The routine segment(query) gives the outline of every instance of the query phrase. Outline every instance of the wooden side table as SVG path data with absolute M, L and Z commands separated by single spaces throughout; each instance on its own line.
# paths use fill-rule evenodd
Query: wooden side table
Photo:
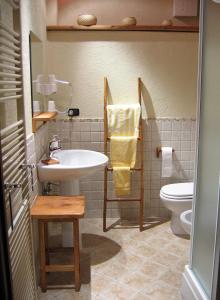
M 51 272 L 74 272 L 75 280 L 75 290 L 79 292 L 81 283 L 80 276 L 80 261 L 79 238 L 79 219 L 84 217 L 85 209 L 85 196 L 38 196 L 35 203 L 31 209 L 31 214 L 32 218 L 38 219 L 39 233 L 40 264 L 40 284 L 42 292 L 46 292 L 47 288 L 46 273 Z M 46 255 L 46 230 L 48 222 L 73 222 L 74 246 L 73 256 L 74 258 L 74 264 L 62 265 L 52 265 L 47 262 Z

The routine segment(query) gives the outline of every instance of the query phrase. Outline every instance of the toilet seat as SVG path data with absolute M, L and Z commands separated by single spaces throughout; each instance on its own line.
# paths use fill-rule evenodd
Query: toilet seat
M 185 183 L 181 183 L 173 184 L 166 185 L 162 187 L 160 192 L 160 196 L 164 198 L 171 199 L 169 200 L 176 199 L 180 200 L 183 199 L 192 199 L 193 197 L 193 182 L 189 182 Z
M 189 199 L 189 200 L 191 199 L 192 201 L 193 196 L 185 196 L 181 197 L 179 196 L 175 196 L 175 197 L 164 194 L 160 192 L 160 197 L 166 199 L 173 200 L 177 200 L 182 201 L 180 200 L 185 200 Z

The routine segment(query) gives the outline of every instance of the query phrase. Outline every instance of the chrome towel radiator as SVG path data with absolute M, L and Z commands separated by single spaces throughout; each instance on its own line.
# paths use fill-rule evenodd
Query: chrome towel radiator
M 29 201 L 33 185 L 32 169 L 33 165 L 26 165 L 25 142 L 25 137 L 23 121 L 21 120 L 5 128 L 0 131 L 0 136 L 2 152 L 2 164 L 4 184 L 4 196 L 8 225 L 8 231 L 10 258 L 12 274 L 13 291 L 15 299 L 22 300 L 36 299 L 36 287 L 34 266 L 33 262 L 31 224 L 30 222 Z
M 14 121 L 7 119 L 6 114 L 1 114 L 5 120 L 1 125 L 2 129 L 0 131 L 2 178 L 3 176 L 4 199 L 5 205 L 7 224 L 9 251 L 10 257 L 11 273 L 14 299 L 19 300 L 32 300 L 37 299 L 35 273 L 33 259 L 32 237 L 30 217 L 30 199 L 33 188 L 33 175 L 32 170 L 34 166 L 26 164 L 26 139 L 23 119 L 23 105 L 21 57 L 21 38 L 19 33 L 13 30 L 13 24 L 7 24 L 0 23 L 0 101 L 6 109 L 13 103 L 13 107 L 18 108 L 18 117 L 15 112 L 9 110 L 8 116 L 14 113 L 13 119 Z M 12 10 L 14 9 L 19 7 L 19 1 L 12 0 L 3 0 L 11 5 L 3 6 L 3 10 L 7 8 L 11 10 L 6 12 L 12 15 Z

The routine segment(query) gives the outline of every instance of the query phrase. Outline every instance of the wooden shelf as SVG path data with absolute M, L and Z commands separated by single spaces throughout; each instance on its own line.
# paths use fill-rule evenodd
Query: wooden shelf
M 47 31 L 147 31 L 178 32 L 199 32 L 199 26 L 197 25 L 185 26 L 178 26 L 174 25 L 170 26 L 154 25 L 138 25 L 134 26 L 116 25 L 103 25 L 83 26 L 79 26 L 71 25 L 73 26 L 65 25 L 49 25 L 51 26 L 47 26 Z
M 43 112 L 45 113 L 41 113 L 38 115 L 33 117 L 32 120 L 32 130 L 34 134 L 40 126 L 44 123 L 51 120 L 56 118 L 57 112 Z M 38 121 L 39 122 L 44 122 L 39 126 L 37 126 Z

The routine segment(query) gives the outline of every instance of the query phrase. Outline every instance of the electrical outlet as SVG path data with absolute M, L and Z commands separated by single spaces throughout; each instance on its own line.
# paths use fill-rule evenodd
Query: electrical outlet
M 80 111 L 79 108 L 69 108 L 68 111 L 68 116 L 70 117 L 79 116 L 80 115 Z

